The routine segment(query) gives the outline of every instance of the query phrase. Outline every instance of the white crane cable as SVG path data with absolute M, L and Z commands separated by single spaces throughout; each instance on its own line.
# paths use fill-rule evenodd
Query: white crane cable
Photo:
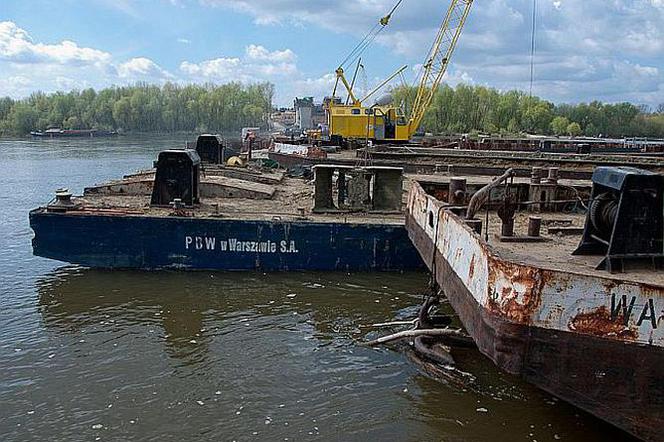
M 398 0 L 390 12 L 371 28 L 371 29 L 355 47 L 350 53 L 342 62 L 339 66 L 343 68 L 350 64 L 351 65 L 355 63 L 362 54 L 374 41 L 379 34 L 384 30 L 393 14 L 394 14 L 404 0 Z
M 535 64 L 534 60 L 536 48 L 536 36 L 537 14 L 537 0 L 533 0 L 532 21 L 531 45 L 530 64 L 530 86 L 529 95 L 532 99 L 533 93 L 533 88 L 535 76 Z

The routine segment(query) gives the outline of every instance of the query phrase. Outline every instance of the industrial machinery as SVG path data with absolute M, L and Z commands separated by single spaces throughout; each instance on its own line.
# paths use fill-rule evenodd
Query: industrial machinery
M 216 164 L 224 164 L 224 146 L 223 141 L 219 135 L 202 134 L 198 137 L 196 142 L 195 149 L 202 161 L 207 163 Z
M 350 139 L 365 139 L 380 143 L 401 143 L 408 142 L 418 129 L 435 93 L 439 86 L 446 71 L 474 0 L 452 0 L 450 6 L 418 76 L 419 84 L 415 101 L 408 115 L 399 107 L 394 105 L 390 99 L 380 100 L 370 107 L 366 105 L 367 100 L 394 78 L 405 70 L 405 65 L 362 99 L 357 98 L 353 90 L 357 70 L 360 66 L 359 61 L 351 84 L 345 77 L 344 66 L 357 60 L 363 51 L 388 24 L 393 14 L 404 0 L 400 0 L 388 15 L 382 18 L 352 52 L 336 71 L 336 81 L 332 97 L 326 100 L 326 109 L 331 142 L 343 144 Z M 345 88 L 349 98 L 345 103 L 336 95 L 340 83 Z
M 161 152 L 156 163 L 156 172 L 151 199 L 151 205 L 158 206 L 181 205 L 190 207 L 200 202 L 200 173 L 201 161 L 197 152 L 193 150 L 167 150 Z
M 623 270 L 627 261 L 645 261 L 659 268 L 664 258 L 664 176 L 652 172 L 626 167 L 598 167 L 593 174 L 593 189 L 582 241 L 574 255 L 604 255 L 605 259 L 599 264 L 598 269 L 614 272 Z

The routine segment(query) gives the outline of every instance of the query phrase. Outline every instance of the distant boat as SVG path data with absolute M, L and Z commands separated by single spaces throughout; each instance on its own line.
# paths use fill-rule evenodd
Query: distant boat
M 33 131 L 29 133 L 34 137 L 41 138 L 50 138 L 73 137 L 88 137 L 90 138 L 101 137 L 118 136 L 118 131 L 109 131 L 93 129 L 77 130 L 68 130 L 57 128 L 51 128 L 44 131 Z

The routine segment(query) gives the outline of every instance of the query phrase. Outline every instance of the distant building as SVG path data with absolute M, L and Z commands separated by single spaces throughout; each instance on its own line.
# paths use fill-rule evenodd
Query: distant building
M 313 110 L 312 121 L 314 129 L 320 126 L 327 124 L 327 118 L 324 106 L 323 104 L 315 104 Z
M 296 122 L 296 114 L 295 110 L 291 109 L 282 108 L 271 114 L 271 120 L 275 123 L 277 123 L 287 127 L 293 126 Z
M 295 118 L 295 126 L 302 130 L 306 130 L 314 128 L 313 116 L 314 114 L 314 97 L 306 97 L 304 98 L 296 98 L 294 102 Z

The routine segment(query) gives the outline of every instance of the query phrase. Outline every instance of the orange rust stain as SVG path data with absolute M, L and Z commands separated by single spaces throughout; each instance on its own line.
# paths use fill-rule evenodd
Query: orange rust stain
M 475 255 L 473 255 L 469 266 L 469 280 L 472 280 L 474 276 L 475 268 Z
M 638 340 L 638 334 L 636 330 L 630 329 L 624 327 L 624 319 L 622 315 L 612 318 L 610 311 L 606 306 L 602 306 L 591 312 L 578 314 L 569 322 L 569 328 L 577 332 L 604 337 L 611 336 L 615 336 L 623 340 Z
M 503 261 L 497 258 L 489 257 L 489 297 L 488 308 L 493 312 L 511 321 L 524 324 L 532 324 L 533 316 L 542 305 L 542 289 L 550 276 L 543 270 Z M 499 294 L 495 283 L 500 279 L 507 280 L 509 285 L 502 287 Z M 519 286 L 519 291 L 515 290 L 515 286 Z
M 621 284 L 617 281 L 608 279 L 607 280 L 603 280 L 602 284 L 607 293 L 612 293 L 616 287 L 620 285 Z
M 660 287 L 652 286 L 645 284 L 638 284 L 641 291 L 641 295 L 646 298 L 660 299 L 664 298 L 664 290 Z
M 448 201 L 449 197 L 449 193 L 448 190 L 444 189 L 436 189 L 429 193 L 432 196 L 439 201 Z

